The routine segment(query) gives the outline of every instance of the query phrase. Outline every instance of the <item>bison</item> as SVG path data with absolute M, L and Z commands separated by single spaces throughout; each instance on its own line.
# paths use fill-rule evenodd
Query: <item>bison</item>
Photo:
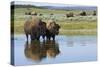
M 80 14 L 80 16 L 86 16 L 87 15 L 85 11 L 82 11 Z
M 93 16 L 96 16 L 97 14 L 95 10 L 93 12 Z
M 41 19 L 36 16 L 34 16 L 33 14 L 32 19 L 26 21 L 24 25 L 24 31 L 26 35 L 27 41 L 28 39 L 29 34 L 31 38 L 31 40 L 35 40 L 35 39 L 39 40 L 40 36 L 45 34 L 45 30 L 44 29 L 46 28 L 46 24 L 44 22 L 43 23 Z
M 68 15 L 67 13 L 66 16 L 67 18 L 72 17 L 74 17 L 74 15 L 71 11 Z
M 47 30 L 46 26 L 46 22 L 42 21 L 42 23 L 40 25 L 40 33 L 41 31 L 40 36 L 42 36 L 43 40 L 45 40 L 46 30 Z
M 56 24 L 55 21 L 51 20 L 49 20 L 46 26 L 47 28 L 46 32 L 46 36 L 47 40 L 50 40 L 51 36 L 52 37 L 54 41 L 55 39 L 55 35 L 58 35 L 59 34 L 59 30 L 60 28 L 59 24 Z

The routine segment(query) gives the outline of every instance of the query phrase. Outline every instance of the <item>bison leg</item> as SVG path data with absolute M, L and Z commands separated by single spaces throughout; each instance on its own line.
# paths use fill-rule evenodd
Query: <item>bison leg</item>
M 50 40 L 50 36 L 47 36 L 47 40 Z
M 28 34 L 26 34 L 27 42 L 28 40 Z
M 40 36 L 39 36 L 35 39 L 39 40 L 40 38 Z
M 35 35 L 36 39 L 39 40 L 40 38 L 40 34 L 37 32 Z
M 45 40 L 45 35 L 42 35 L 43 40 Z
M 53 40 L 55 40 L 55 36 L 56 35 L 52 36 Z
M 50 40 L 50 36 L 48 39 Z
M 31 41 L 36 39 L 35 38 L 35 37 L 32 33 L 31 35 Z

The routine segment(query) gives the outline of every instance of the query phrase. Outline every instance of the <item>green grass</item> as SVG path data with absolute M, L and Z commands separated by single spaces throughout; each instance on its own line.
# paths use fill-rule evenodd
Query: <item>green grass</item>
M 65 30 L 67 31 L 60 30 L 60 33 L 58 34 L 63 35 L 97 35 L 97 30 L 95 28 L 94 30 L 88 29 L 84 29 L 80 30 Z
M 97 28 L 97 24 L 95 22 L 91 22 L 90 24 L 90 22 L 86 22 L 82 21 L 83 22 L 74 22 L 64 23 L 60 23 L 61 28 L 66 30 L 68 30 L 66 29 L 71 30 L 84 29 L 96 29 Z
M 95 22 L 88 23 L 88 22 L 81 23 L 79 22 L 76 23 L 72 22 L 68 23 L 62 22 L 63 23 L 59 23 L 61 27 L 60 32 L 61 35 L 79 35 L 77 34 L 81 35 L 79 34 L 83 35 L 87 35 L 85 34 L 90 35 L 90 34 L 93 35 L 97 33 L 96 31 L 97 25 Z M 16 34 L 20 34 L 24 33 L 24 29 L 23 31 L 24 26 L 23 28 L 24 22 L 22 21 L 19 22 L 18 20 L 14 25 L 14 31 Z M 84 30 L 85 28 L 86 31 L 73 31 L 75 30 Z M 88 31 L 89 30 L 93 30 L 93 31 Z M 72 31 L 70 31 L 71 29 Z M 94 30 L 95 29 L 95 32 Z M 65 30 L 65 31 L 64 32 L 64 30 Z M 66 32 L 66 30 L 67 30 L 67 31 Z
M 60 31 L 60 35 L 96 35 L 97 33 L 96 28 L 97 30 L 97 16 L 77 16 L 69 18 L 66 18 L 65 15 L 67 13 L 72 12 L 76 15 L 82 11 L 76 10 L 68 10 L 70 11 L 64 10 L 54 10 L 46 9 L 32 8 L 32 11 L 36 11 L 35 12 L 43 14 L 43 16 L 41 16 L 42 20 L 47 22 L 47 21 L 52 18 L 57 21 L 55 22 L 58 23 L 61 27 Z M 25 16 L 26 18 L 25 12 L 27 11 L 26 8 L 15 8 L 14 12 L 15 10 L 14 19 L 14 33 L 17 34 L 23 34 L 24 32 L 23 27 L 25 20 Z M 86 12 L 89 14 L 92 14 L 92 11 L 91 10 Z M 52 17 L 50 17 L 51 12 L 52 13 L 55 15 Z M 90 30 L 92 31 L 87 31 Z M 40 17 L 39 15 L 38 17 Z M 79 30 L 81 31 L 78 31 Z

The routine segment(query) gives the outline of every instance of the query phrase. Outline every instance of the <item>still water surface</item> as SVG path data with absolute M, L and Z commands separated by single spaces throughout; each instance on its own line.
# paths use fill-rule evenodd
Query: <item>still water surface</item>
M 15 50 L 14 50 L 15 65 L 25 65 L 40 64 L 44 64 L 59 63 L 63 63 L 76 62 L 91 61 L 96 61 L 97 59 L 97 37 L 95 36 L 80 36 L 82 35 L 78 36 L 64 36 L 62 35 L 56 36 L 56 40 L 54 41 L 50 40 L 52 41 L 43 41 L 41 37 L 40 40 L 40 42 L 35 41 L 31 42 L 30 41 L 28 42 L 27 43 L 25 35 L 15 35 L 15 39 L 14 37 L 15 42 L 14 46 Z

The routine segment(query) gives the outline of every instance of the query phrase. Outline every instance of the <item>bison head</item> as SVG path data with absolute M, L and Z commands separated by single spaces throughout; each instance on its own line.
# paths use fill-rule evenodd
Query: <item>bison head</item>
M 59 34 L 59 30 L 60 28 L 59 24 L 56 24 L 53 20 L 51 23 L 50 21 L 47 25 L 47 28 L 51 34 L 58 35 Z
M 59 34 L 59 30 L 60 28 L 59 24 L 55 24 L 54 29 L 56 35 L 58 35 Z

